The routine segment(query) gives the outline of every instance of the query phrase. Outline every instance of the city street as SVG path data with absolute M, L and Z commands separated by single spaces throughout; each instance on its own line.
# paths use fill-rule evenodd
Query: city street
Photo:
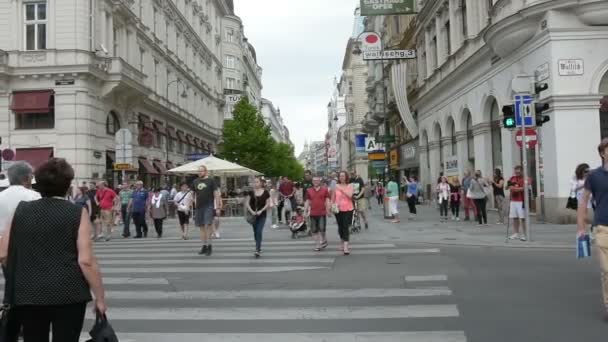
M 159 240 L 115 240 L 96 244 L 96 252 L 100 260 L 110 309 L 108 316 L 122 341 L 296 341 L 396 341 L 437 342 L 455 341 L 571 341 L 575 339 L 602 340 L 606 324 L 601 321 L 599 275 L 595 260 L 575 260 L 572 249 L 550 248 L 518 248 L 415 244 L 404 241 L 371 241 L 389 227 L 378 218 L 380 211 L 376 208 L 370 230 L 354 236 L 352 256 L 342 256 L 337 252 L 335 226 L 331 222 L 329 237 L 334 243 L 323 252 L 315 253 L 308 239 L 293 240 L 285 229 L 266 229 L 263 258 L 254 260 L 250 229 L 241 218 L 223 219 L 223 237 L 215 243 L 214 254 L 211 258 L 198 256 L 199 242 L 178 240 L 175 221 L 168 221 L 169 237 Z M 90 329 L 92 316 L 89 312 L 85 330 Z M 407 222 L 398 227 L 407 231 Z

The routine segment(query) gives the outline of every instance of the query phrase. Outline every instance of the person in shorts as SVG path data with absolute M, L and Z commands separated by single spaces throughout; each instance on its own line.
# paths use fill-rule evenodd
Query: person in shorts
M 507 187 L 510 191 L 510 209 L 509 218 L 513 220 L 513 225 L 514 233 L 508 238 L 512 240 L 519 239 L 522 241 L 526 241 L 526 228 L 527 230 L 525 219 L 524 197 L 526 192 L 525 187 L 522 167 L 518 165 L 514 169 L 514 176 L 510 178 L 507 183 Z M 520 231 L 520 221 L 521 223 L 521 234 Z M 527 184 L 531 184 L 530 179 Z
M 367 214 L 369 206 L 369 202 L 365 195 L 366 187 L 365 183 L 361 177 L 357 175 L 356 171 L 352 171 L 350 181 L 351 184 L 353 184 L 354 192 L 353 199 L 357 204 L 357 212 L 363 221 L 365 226 L 365 230 L 369 228 L 368 223 Z
M 177 208 L 178 218 L 183 240 L 188 240 L 189 238 L 188 234 L 190 217 L 192 209 L 193 199 L 192 192 L 188 187 L 187 183 L 182 183 L 180 187 L 180 192 L 176 193 L 174 197 L 174 202 Z
M 200 235 L 203 245 L 198 255 L 212 256 L 212 247 L 211 242 L 213 233 L 214 221 L 214 210 L 219 217 L 220 203 L 220 194 L 219 189 L 215 181 L 208 176 L 208 171 L 206 166 L 201 166 L 199 170 L 199 178 L 193 182 L 193 189 L 195 193 L 195 206 L 194 217 L 195 223 L 200 229 Z
M 101 228 L 97 235 L 99 239 L 103 238 L 103 228 L 105 225 L 106 231 L 105 241 L 109 241 L 111 238 L 112 232 L 114 225 L 114 209 L 117 198 L 117 194 L 111 189 L 107 187 L 105 181 L 100 181 L 97 185 L 96 199 L 100 209 L 101 217 Z
M 313 186 L 307 190 L 306 196 L 305 208 L 310 224 L 310 230 L 316 243 L 315 251 L 320 251 L 328 246 L 328 242 L 326 236 L 326 226 L 327 216 L 331 215 L 330 208 L 330 196 L 328 188 L 325 186 L 321 186 L 321 179 L 318 177 L 314 177 L 312 181 Z

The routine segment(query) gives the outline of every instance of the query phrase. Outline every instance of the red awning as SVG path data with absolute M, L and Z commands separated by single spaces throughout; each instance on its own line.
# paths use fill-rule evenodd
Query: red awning
M 15 160 L 21 161 L 25 161 L 32 165 L 33 168 L 36 169 L 50 158 L 53 156 L 53 148 L 34 148 L 32 149 L 16 149 Z
M 194 145 L 194 141 L 193 137 L 189 134 L 186 135 L 187 141 L 187 143 L 191 145 Z
M 175 129 L 172 127 L 168 126 L 167 129 L 168 134 L 170 138 L 174 139 L 178 139 Z
M 162 122 L 158 121 L 154 121 L 154 127 L 156 130 L 157 131 L 162 134 L 165 135 L 167 134 L 166 129 Z
M 145 172 L 146 173 L 155 175 L 159 174 L 158 172 L 146 158 L 139 158 L 140 168 L 143 168 Z
M 194 137 L 193 139 L 194 145 L 194 147 L 198 148 L 196 149 L 200 148 L 200 142 L 199 138 Z
M 140 116 L 140 122 L 142 125 L 144 129 L 153 130 L 154 130 L 154 126 L 150 119 L 144 116 Z
M 180 141 L 183 142 L 188 142 L 183 132 L 181 131 L 177 131 L 177 135 Z
M 27 113 L 48 113 L 54 106 L 53 96 L 54 92 L 51 90 L 46 90 L 42 91 L 14 92 L 12 96 L 11 110 L 16 113 L 22 114 Z
M 201 139 L 199 143 L 199 147 L 201 148 L 201 151 L 205 151 L 206 149 L 206 143 L 205 141 Z
M 157 160 L 154 160 L 153 163 L 154 165 L 160 173 L 161 174 L 163 175 L 166 174 L 167 170 L 162 162 Z

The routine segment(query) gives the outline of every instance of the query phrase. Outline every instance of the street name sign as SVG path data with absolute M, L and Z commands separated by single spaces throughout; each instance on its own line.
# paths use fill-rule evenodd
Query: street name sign
M 406 50 L 394 50 L 372 51 L 365 51 L 363 54 L 363 60 L 386 60 L 409 59 L 416 59 L 416 51 L 412 49 L 408 49 Z

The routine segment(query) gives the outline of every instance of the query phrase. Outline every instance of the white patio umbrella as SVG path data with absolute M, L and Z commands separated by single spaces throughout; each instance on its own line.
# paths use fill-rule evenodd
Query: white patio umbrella
M 259 175 L 262 173 L 231 162 L 218 158 L 212 155 L 204 158 L 178 167 L 168 170 L 169 173 L 184 174 L 197 174 L 201 166 L 206 166 L 208 171 L 213 173 L 215 175 L 221 174 L 228 175 Z

